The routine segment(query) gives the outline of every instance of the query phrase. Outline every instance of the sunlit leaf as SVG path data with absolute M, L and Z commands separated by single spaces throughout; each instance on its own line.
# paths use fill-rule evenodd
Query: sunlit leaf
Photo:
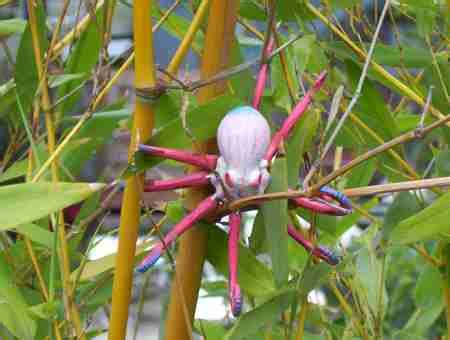
M 287 206 L 287 200 L 274 200 L 261 205 L 261 210 L 263 215 L 269 252 L 271 258 L 275 281 L 277 286 L 281 286 L 287 281 L 288 275 L 288 258 L 287 239 L 288 235 L 287 230 L 288 219 Z M 276 159 L 271 168 L 271 182 L 266 191 L 267 193 L 276 192 L 281 192 L 286 191 L 288 187 L 287 182 L 287 164 L 284 158 Z
M 252 254 L 249 249 L 241 245 L 239 249 L 238 276 L 239 283 L 243 292 L 252 296 L 262 296 L 274 291 L 274 285 L 271 271 Z M 214 226 L 208 226 L 208 247 L 207 258 L 217 271 L 228 277 L 229 268 L 227 250 L 227 241 L 228 235 Z
M 35 183 L 28 183 L 4 186 L 0 187 L 0 200 L 2 203 L 0 207 L 0 230 L 10 229 L 46 216 L 73 204 L 83 200 L 104 187 L 104 185 L 99 183 L 62 183 L 39 182 Z
M 390 241 L 394 244 L 407 244 L 428 239 L 439 236 L 440 233 L 450 233 L 450 225 L 448 222 L 450 219 L 450 209 L 448 209 L 450 202 L 450 193 L 446 193 L 440 197 L 428 207 L 416 214 L 401 222 L 391 233 Z
M 278 292 L 269 300 L 241 316 L 230 331 L 227 334 L 224 339 L 231 340 L 248 339 L 248 337 L 257 332 L 260 328 L 265 327 L 278 318 L 282 312 L 288 308 L 292 301 L 295 295 L 295 290 L 287 289 L 289 290 L 282 290 Z
M 0 20 L 0 38 L 4 38 L 9 36 L 13 34 L 22 33 L 25 29 L 27 21 L 17 18 L 13 18 L 15 19 Z
M 19 289 L 15 284 L 13 275 L 10 271 L 7 263 L 0 257 L 0 323 L 4 326 L 14 335 L 19 339 L 30 340 L 34 339 L 34 335 L 36 331 L 36 323 L 28 314 L 28 307 Z

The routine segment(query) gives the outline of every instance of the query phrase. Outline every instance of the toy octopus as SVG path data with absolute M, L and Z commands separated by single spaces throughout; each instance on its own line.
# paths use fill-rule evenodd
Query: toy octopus
M 174 160 L 200 168 L 201 170 L 176 179 L 162 180 L 153 180 L 145 184 L 144 191 L 153 192 L 208 185 L 215 187 L 215 193 L 205 199 L 168 232 L 164 239 L 157 243 L 137 268 L 138 272 L 144 272 L 157 262 L 166 248 L 172 244 L 177 238 L 201 219 L 208 215 L 223 203 L 257 194 L 263 194 L 270 181 L 270 166 L 282 142 L 286 139 L 296 123 L 311 103 L 314 93 L 320 89 L 326 78 L 326 72 L 322 72 L 313 85 L 287 118 L 280 129 L 272 138 L 268 122 L 258 110 L 267 78 L 268 64 L 262 64 L 258 76 L 252 106 L 244 106 L 236 108 L 227 113 L 220 123 L 217 133 L 217 141 L 220 155 L 206 154 L 196 154 L 185 151 L 139 144 L 138 150 L 153 156 Z M 301 197 L 290 199 L 290 204 L 308 209 L 318 213 L 339 216 L 349 214 L 352 210 L 350 201 L 341 193 L 329 187 L 323 186 L 315 197 Z M 229 258 L 229 298 L 233 315 L 239 316 L 242 306 L 242 297 L 237 276 L 238 250 L 241 216 L 241 211 L 232 211 L 229 216 L 228 254 Z M 334 266 L 339 262 L 339 258 L 326 247 L 314 244 L 299 233 L 292 225 L 288 225 L 288 234 L 314 256 Z M 266 55 L 272 51 L 274 41 L 270 41 L 266 50 Z

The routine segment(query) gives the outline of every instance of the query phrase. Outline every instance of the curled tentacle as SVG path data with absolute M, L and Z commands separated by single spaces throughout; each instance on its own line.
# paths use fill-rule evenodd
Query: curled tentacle
M 331 265 L 337 265 L 340 261 L 340 257 L 336 255 L 328 248 L 324 246 L 320 245 L 317 246 L 307 239 L 298 231 L 291 225 L 288 225 L 288 233 L 291 237 L 305 248 L 309 252 L 314 256 L 321 259 Z
M 342 216 L 350 214 L 352 211 L 352 206 L 351 202 L 345 195 L 338 191 L 327 186 L 323 186 L 319 191 L 319 195 L 316 197 L 299 197 L 291 199 L 290 201 L 293 205 L 307 209 L 320 214 L 330 215 L 337 216 Z M 339 204 L 335 204 L 331 201 L 335 201 Z

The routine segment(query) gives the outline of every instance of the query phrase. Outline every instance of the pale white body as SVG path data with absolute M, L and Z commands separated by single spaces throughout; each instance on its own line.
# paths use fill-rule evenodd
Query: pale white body
M 220 155 L 217 164 L 216 171 L 220 177 L 220 181 L 216 179 L 212 181 L 219 195 L 225 190 L 232 198 L 238 198 L 256 194 L 260 194 L 264 192 L 270 180 L 270 176 L 267 170 L 268 163 L 262 159 L 270 143 L 270 128 L 268 122 L 260 112 L 249 106 L 243 106 L 230 111 L 222 120 L 219 126 L 217 134 L 217 139 Z

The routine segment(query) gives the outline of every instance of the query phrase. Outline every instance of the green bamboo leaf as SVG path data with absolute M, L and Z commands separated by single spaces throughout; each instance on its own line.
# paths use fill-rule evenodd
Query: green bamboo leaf
M 69 172 L 71 176 L 78 176 L 86 162 L 91 159 L 97 150 L 111 139 L 113 131 L 117 128 L 122 120 L 127 119 L 131 116 L 131 109 L 125 109 L 121 110 L 118 110 L 95 113 L 91 119 L 84 124 L 80 130 L 64 150 L 60 158 L 61 163 L 63 164 L 65 169 Z
M 404 330 L 412 332 L 416 334 L 426 334 L 425 332 L 431 327 L 444 309 L 444 296 L 442 284 L 438 284 L 442 281 L 441 275 L 439 269 L 429 264 L 427 264 L 421 268 L 422 271 L 417 281 L 414 293 L 415 304 L 417 308 L 404 327 Z
M 374 50 L 373 60 L 380 64 L 393 67 L 420 68 L 432 66 L 432 57 L 429 49 L 414 46 L 402 45 L 401 51 L 397 46 L 391 45 L 386 45 L 378 42 Z M 358 58 L 346 44 L 342 42 L 329 42 L 326 46 L 329 50 L 336 54 L 343 59 L 351 59 L 355 62 L 358 62 Z M 444 61 L 448 56 L 448 52 L 444 51 L 436 54 L 437 59 Z M 364 50 L 369 51 L 369 44 L 365 44 Z
M 395 197 L 394 201 L 390 206 L 387 212 L 384 220 L 383 229 L 383 239 L 388 240 L 392 232 L 398 225 L 401 221 L 406 219 L 411 216 L 411 213 L 419 212 L 423 208 L 419 203 L 418 199 L 415 194 L 408 192 L 401 192 Z
M 359 294 L 364 294 L 367 300 L 368 307 L 373 311 L 377 310 L 379 301 L 379 290 L 380 279 L 382 276 L 382 269 L 383 271 L 381 260 L 376 257 L 375 253 L 371 251 L 366 247 L 359 252 L 356 263 L 357 279 L 359 286 Z M 383 283 L 383 301 L 385 307 L 388 302 L 388 296 L 385 285 L 385 280 Z
M 439 198 L 432 204 L 423 210 L 409 218 L 403 221 L 392 231 L 390 239 L 391 243 L 395 245 L 402 244 L 407 244 L 430 239 L 438 237 L 440 233 L 445 234 L 450 233 L 450 225 L 448 222 L 450 218 L 450 193 L 446 193 Z
M 243 17 L 247 19 L 252 20 L 264 21 L 266 20 L 266 16 L 265 12 L 264 7 L 251 0 L 241 0 L 240 3 L 239 14 Z
M 36 317 L 45 320 L 47 320 L 58 317 L 58 310 L 61 306 L 61 301 L 50 301 L 48 302 L 47 302 L 32 306 L 28 308 L 28 312 L 32 315 Z
M 259 210 L 254 220 L 251 236 L 249 238 L 249 247 L 253 253 L 257 255 L 267 251 L 267 242 L 266 231 L 264 225 L 264 218 L 262 212 Z
M 310 62 L 311 56 L 315 57 L 314 54 L 314 48 L 317 44 L 316 40 L 316 36 L 313 34 L 307 34 L 301 38 L 294 43 L 293 42 L 292 48 L 294 52 L 298 75 L 295 73 L 297 77 L 301 77 Z
M 271 258 L 275 281 L 278 287 L 282 286 L 288 280 L 288 258 L 287 227 L 288 221 L 287 204 L 287 200 L 278 200 L 265 203 L 261 205 L 261 210 L 263 215 L 267 238 L 269 253 Z M 274 161 L 271 170 L 271 182 L 266 193 L 287 191 L 288 187 L 287 178 L 287 164 L 285 158 L 279 158 Z
M 15 19 L 0 20 L 0 38 L 4 38 L 14 34 L 22 33 L 25 29 L 27 23 L 25 20 L 17 18 L 13 18 Z
M 16 232 L 22 235 L 26 236 L 32 241 L 51 249 L 53 246 L 53 233 L 35 224 L 31 223 L 27 223 L 17 226 L 15 229 Z
M 320 122 L 320 113 L 316 111 L 310 111 L 299 120 L 289 140 L 289 143 L 286 149 L 286 153 L 288 173 L 288 184 L 290 188 L 296 188 L 299 184 L 299 172 L 303 164 L 303 155 L 311 148 L 313 140 L 317 132 L 318 126 Z
M 197 319 L 196 321 L 195 319 L 195 329 L 196 327 L 198 333 L 203 335 L 205 339 L 223 339 L 226 333 L 227 329 L 226 329 L 224 324 L 221 320 L 219 321 L 205 320 L 201 319 Z
M 36 322 L 28 315 L 28 307 L 20 291 L 15 284 L 13 274 L 9 269 L 8 265 L 0 256 L 0 323 L 4 326 L 15 336 L 19 339 L 28 340 L 32 340 L 36 331 Z
M 234 326 L 227 334 L 224 339 L 231 340 L 249 339 L 250 336 L 258 332 L 258 330 L 268 325 L 279 318 L 280 314 L 287 309 L 295 297 L 296 293 L 294 289 L 286 289 L 277 292 L 272 298 L 250 311 L 241 316 Z
M 310 265 L 303 270 L 301 280 L 300 287 L 304 300 L 310 291 L 322 285 L 326 280 L 329 276 L 333 269 L 329 264 L 322 262 L 314 265 Z
M 356 0 L 332 0 L 328 3 L 330 4 L 331 8 L 336 9 L 343 9 L 350 8 L 360 3 L 360 1 Z
M 0 188 L 0 202 L 2 202 L 0 209 L 0 230 L 4 230 L 20 226 L 21 225 L 39 219 L 73 204 L 82 201 L 97 191 L 103 188 L 105 184 L 95 183 L 66 183 L 62 182 L 56 183 L 42 182 L 36 183 L 28 183 L 4 186 Z
M 95 277 L 98 275 L 110 270 L 114 268 L 116 263 L 117 252 L 112 254 L 111 254 L 92 261 L 87 262 L 80 277 L 81 280 L 87 280 Z M 147 251 L 152 243 L 146 242 L 136 247 L 135 257 L 136 255 L 136 261 L 140 259 Z M 78 277 L 80 268 L 78 268 L 71 273 L 72 280 Z
M 24 159 L 24 160 L 17 161 L 7 168 L 6 171 L 1 174 L 0 175 L 0 182 L 4 182 L 13 179 L 20 177 L 25 176 L 28 168 L 28 159 Z
M 365 186 L 369 184 L 376 170 L 376 165 L 374 160 L 368 160 L 364 162 L 364 163 L 353 169 L 347 177 L 346 187 L 350 188 L 355 187 Z
M 247 294 L 256 297 L 265 295 L 274 291 L 274 285 L 271 271 L 253 255 L 249 249 L 240 245 L 239 250 L 238 275 L 238 280 L 242 290 Z M 208 228 L 208 242 L 207 259 L 214 267 L 218 272 L 228 277 L 229 270 L 228 266 L 227 243 L 228 235 L 223 231 L 214 226 L 205 226 L 203 227 Z
M 73 74 L 69 74 L 53 75 L 49 76 L 49 87 L 51 88 L 55 88 L 63 85 L 71 81 L 80 79 L 85 78 L 86 75 L 82 73 L 75 73 Z

